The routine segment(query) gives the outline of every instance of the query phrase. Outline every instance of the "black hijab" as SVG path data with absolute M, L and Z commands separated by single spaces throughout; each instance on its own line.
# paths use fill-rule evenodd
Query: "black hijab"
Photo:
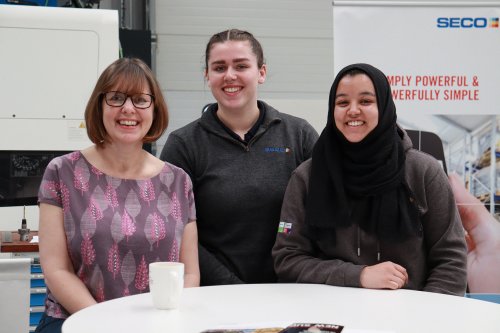
M 396 109 L 392 97 L 390 86 L 385 75 L 379 69 L 367 64 L 353 64 L 342 69 L 335 78 L 330 91 L 327 124 L 313 150 L 309 189 L 306 201 L 306 223 L 311 236 L 316 239 L 327 237 L 334 241 L 337 228 L 346 227 L 352 224 L 348 198 L 364 199 L 370 212 L 364 215 L 369 217 L 362 220 L 359 225 L 362 229 L 383 239 L 395 240 L 404 239 L 408 236 L 417 234 L 418 211 L 411 201 L 413 196 L 404 179 L 405 154 L 402 142 L 403 133 L 396 125 Z M 356 143 L 349 142 L 336 126 L 333 117 L 336 93 L 340 81 L 345 75 L 359 75 L 366 74 L 374 85 L 379 113 L 377 126 L 362 140 Z

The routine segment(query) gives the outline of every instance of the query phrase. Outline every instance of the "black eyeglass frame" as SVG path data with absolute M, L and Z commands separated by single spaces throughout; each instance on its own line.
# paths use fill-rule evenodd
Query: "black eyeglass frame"
M 102 92 L 101 95 L 108 106 L 115 107 L 120 107 L 124 105 L 129 97 L 130 97 L 131 101 L 134 106 L 135 107 L 139 109 L 146 109 L 148 108 L 154 103 L 155 97 L 154 95 L 145 93 L 141 93 L 132 95 L 130 95 L 126 93 L 118 91 L 110 91 L 106 92 Z M 121 105 L 111 105 L 108 101 L 106 96 L 110 93 L 119 93 L 125 95 L 126 97 Z M 137 106 L 134 102 L 133 97 L 139 95 L 147 95 L 151 97 L 151 101 L 150 104 L 146 107 Z

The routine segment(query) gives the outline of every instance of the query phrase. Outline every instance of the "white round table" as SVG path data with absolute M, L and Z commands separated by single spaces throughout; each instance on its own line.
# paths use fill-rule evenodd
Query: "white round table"
M 198 333 L 204 330 L 225 327 L 240 327 L 244 328 L 278 326 L 283 327 L 296 322 L 312 322 L 345 325 L 343 333 L 355 332 L 446 333 L 466 332 L 493 333 L 500 333 L 500 305 L 488 302 L 461 297 L 409 290 L 376 290 L 309 284 L 255 284 L 206 287 L 184 289 L 180 308 L 173 310 L 158 310 L 153 307 L 150 293 L 121 298 L 101 303 L 82 310 L 69 317 L 63 325 L 63 333 L 111 333 L 169 333 L 173 332 Z

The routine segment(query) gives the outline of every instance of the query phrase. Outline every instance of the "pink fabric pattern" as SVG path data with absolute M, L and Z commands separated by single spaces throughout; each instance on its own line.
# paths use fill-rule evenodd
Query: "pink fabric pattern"
M 91 240 L 89 234 L 85 234 L 84 237 L 84 241 L 83 239 L 81 247 L 82 259 L 83 263 L 88 266 L 92 265 L 95 259 L 96 254 Z
M 91 283 L 94 287 L 92 288 L 94 288 L 91 292 L 96 300 L 98 302 L 102 302 L 106 299 L 105 297 L 104 282 L 102 273 L 100 269 L 96 268 L 92 277 L 92 281 Z
M 122 217 L 122 229 L 121 227 L 123 234 L 126 236 L 127 242 L 130 235 L 131 236 L 135 233 L 136 229 L 135 223 L 125 209 L 123 216 Z
M 149 234 L 150 235 L 151 243 L 156 243 L 157 248 L 159 245 L 159 241 L 165 238 L 166 236 L 166 231 L 165 227 L 164 222 L 160 215 L 155 212 L 152 215 L 148 216 L 148 220 L 146 224 L 146 227 L 145 232 Z
M 123 279 L 125 286 L 125 290 L 124 288 L 122 296 L 126 296 L 130 295 L 130 293 L 129 286 L 134 282 L 136 271 L 136 267 L 135 260 L 133 256 L 131 251 L 129 251 L 124 258 L 122 262 L 121 272 L 122 281 Z
M 98 281 L 98 287 L 96 297 L 95 297 L 98 302 L 102 302 L 105 300 L 104 285 L 102 278 Z
M 146 263 L 144 256 L 143 256 L 138 267 L 136 274 L 135 283 L 135 287 L 141 292 L 142 292 L 148 288 L 149 284 L 149 277 L 148 266 Z
M 54 199 L 58 199 L 59 198 L 60 188 L 59 183 L 57 183 L 53 181 L 46 181 L 48 182 L 44 183 L 45 191 L 50 197 Z
M 81 155 L 80 151 L 77 151 L 73 152 L 68 155 L 68 159 L 72 162 L 75 162 L 79 160 L 81 156 Z
M 149 203 L 156 198 L 156 197 L 153 184 L 152 184 L 151 180 L 146 180 L 141 187 L 140 196 L 143 200 Z
M 177 243 L 175 239 L 172 247 L 169 253 L 169 254 L 168 258 L 170 262 L 171 261 L 175 262 L 179 260 L 179 253 Z
M 182 217 L 182 211 L 181 213 L 180 203 L 177 197 L 177 195 L 175 192 L 172 194 L 171 203 L 171 207 L 170 214 L 174 217 L 176 221 L 181 221 Z
M 59 185 L 60 193 L 62 204 L 63 212 L 65 213 L 69 212 L 70 208 L 69 194 L 69 190 L 67 186 L 63 183 L 61 182 Z
M 115 242 L 109 251 L 108 256 L 108 271 L 112 273 L 114 279 L 116 278 L 116 274 L 120 271 L 120 259 L 119 255 L 118 246 Z
M 117 194 L 115 188 L 110 184 L 108 184 L 106 188 L 105 196 L 108 201 L 109 205 L 111 206 L 113 210 L 119 205 L 118 203 Z
M 90 198 L 89 209 L 91 215 L 95 223 L 103 218 L 103 214 L 100 208 L 98 203 L 92 198 Z
M 74 184 L 75 188 L 79 190 L 83 193 L 89 190 L 89 182 L 90 174 L 87 166 L 83 165 L 82 160 L 78 160 L 76 163 L 77 165 L 74 170 Z
M 68 252 L 75 272 L 98 302 L 149 291 L 149 263 L 157 261 L 178 261 L 183 232 L 186 224 L 196 219 L 192 185 L 188 175 L 183 170 L 167 163 L 159 174 L 147 180 L 120 179 L 107 175 L 90 164 L 79 151 L 53 159 L 47 167 L 39 191 L 39 202 L 58 206 L 63 210 L 64 222 Z M 46 314 L 58 318 L 65 318 L 69 315 L 48 289 L 46 304 Z
M 98 179 L 99 177 L 99 176 L 103 175 L 103 172 L 102 172 L 98 169 L 93 166 L 91 166 L 91 170 L 97 177 Z

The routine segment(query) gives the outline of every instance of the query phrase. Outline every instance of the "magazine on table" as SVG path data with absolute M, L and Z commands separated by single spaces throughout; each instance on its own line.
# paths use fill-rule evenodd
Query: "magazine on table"
M 206 330 L 200 333 L 333 333 L 331 332 L 338 333 L 342 332 L 343 326 L 339 325 L 332 324 L 318 323 L 295 323 L 285 327 L 276 327 L 254 328 L 225 328 Z

